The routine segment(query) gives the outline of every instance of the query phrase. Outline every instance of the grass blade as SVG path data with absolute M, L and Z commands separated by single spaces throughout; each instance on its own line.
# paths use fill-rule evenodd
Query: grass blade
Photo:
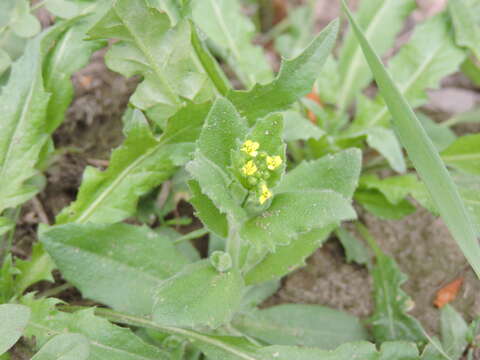
M 343 7 L 361 46 L 365 56 L 379 88 L 381 94 L 391 112 L 394 129 L 402 144 L 406 149 L 413 164 L 430 192 L 441 215 L 453 236 L 476 273 L 480 278 L 480 247 L 477 240 L 474 227 L 459 193 L 437 151 L 411 108 L 389 75 L 381 61 L 368 42 L 343 0 Z

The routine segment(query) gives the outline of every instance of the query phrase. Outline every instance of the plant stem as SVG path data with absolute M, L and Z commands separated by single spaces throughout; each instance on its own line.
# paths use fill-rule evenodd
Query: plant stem
M 199 238 L 209 233 L 209 231 L 205 228 L 200 228 L 182 236 L 174 240 L 174 244 L 176 244 L 186 241 L 194 239 Z
M 2 254 L 1 259 L 2 260 L 0 264 L 1 266 L 4 263 L 6 256 L 10 253 L 13 241 L 14 234 L 16 229 L 16 224 L 19 216 L 20 214 L 21 208 L 20 206 L 10 211 L 9 215 L 12 220 L 13 225 L 12 229 L 7 232 L 4 236 L 4 239 L 0 253 Z
M 36 296 L 39 298 L 44 298 L 53 296 L 58 294 L 64 291 L 73 287 L 74 286 L 68 283 L 66 283 L 61 285 L 60 285 L 50 289 L 46 290 Z
M 234 224 L 230 226 L 227 242 L 227 251 L 230 255 L 232 259 L 233 265 L 238 268 L 239 267 L 239 263 L 241 247 L 241 239 L 238 232 L 238 228 L 236 224 Z
M 383 252 L 382 251 L 371 234 L 370 233 L 367 227 L 362 223 L 358 221 L 357 223 L 356 221 L 356 228 L 357 230 L 360 234 L 367 242 L 370 246 L 374 252 L 376 257 L 378 258 L 383 256 Z

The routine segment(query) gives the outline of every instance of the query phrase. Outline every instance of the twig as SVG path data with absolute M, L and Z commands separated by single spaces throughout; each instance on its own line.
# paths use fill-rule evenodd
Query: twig
M 51 225 L 50 219 L 46 213 L 42 203 L 41 202 L 36 195 L 32 200 L 32 204 L 37 215 L 41 222 L 47 224 L 47 225 Z

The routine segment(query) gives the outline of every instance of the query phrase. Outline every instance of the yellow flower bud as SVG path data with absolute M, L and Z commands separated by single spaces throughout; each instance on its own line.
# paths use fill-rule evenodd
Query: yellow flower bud
M 272 171 L 279 167 L 282 163 L 282 159 L 280 156 L 276 155 L 277 156 L 267 156 L 266 161 L 267 166 L 269 170 L 273 170 Z
M 259 149 L 260 145 L 258 142 L 255 142 L 250 140 L 246 140 L 242 146 L 241 150 L 250 156 L 255 157 L 257 156 L 258 152 L 257 150 Z
M 257 167 L 253 161 L 254 160 L 249 160 L 242 168 L 243 175 L 250 176 L 254 174 L 257 172 Z
M 260 204 L 262 204 L 270 198 L 272 197 L 272 193 L 268 188 L 266 184 L 262 184 L 261 186 L 261 190 L 259 200 Z

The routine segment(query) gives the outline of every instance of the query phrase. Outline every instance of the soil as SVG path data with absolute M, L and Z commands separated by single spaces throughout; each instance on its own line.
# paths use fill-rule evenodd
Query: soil
M 32 244 L 36 239 L 36 229 L 39 222 L 52 222 L 58 212 L 75 199 L 85 166 L 90 165 L 106 168 L 111 151 L 123 140 L 121 118 L 136 83 L 135 79 L 128 80 L 108 70 L 103 63 L 103 51 L 94 55 L 91 64 L 73 76 L 75 88 L 75 98 L 68 112 L 66 122 L 55 132 L 54 141 L 59 152 L 47 172 L 47 186 L 35 199 L 24 206 L 21 214 L 13 250 L 16 256 L 27 258 Z M 421 208 L 416 213 L 398 221 L 384 221 L 367 214 L 360 215 L 363 220 L 384 251 L 395 258 L 401 269 L 409 277 L 403 289 L 412 297 L 415 304 L 411 314 L 418 318 L 430 334 L 438 334 L 439 324 L 439 310 L 432 305 L 436 292 L 451 281 L 460 277 L 465 280 L 453 306 L 469 320 L 480 314 L 480 283 L 469 267 L 443 222 Z M 365 267 L 347 263 L 341 246 L 337 240 L 332 238 L 308 259 L 307 266 L 286 277 L 281 288 L 267 303 L 271 305 L 281 303 L 302 303 L 326 305 L 363 317 L 370 315 L 373 309 L 372 280 Z M 441 89 L 430 92 L 430 101 L 426 108 L 429 113 L 442 120 L 456 113 L 468 110 L 480 104 L 480 89 L 473 88 L 469 81 L 458 74 L 445 80 Z M 338 3 L 327 0 L 318 0 L 318 26 L 321 27 L 338 15 Z M 421 2 L 421 8 L 412 16 L 405 31 L 407 35 L 411 25 L 437 10 L 442 1 L 433 0 Z M 61 294 L 63 298 L 72 301 L 80 301 L 80 294 L 72 289 Z M 459 133 L 480 131 L 478 124 L 454 129 Z M 16 348 L 16 359 L 26 359 L 21 346 Z M 35 289 L 43 290 L 52 285 L 42 284 Z M 56 274 L 57 280 L 61 283 L 60 277 Z

